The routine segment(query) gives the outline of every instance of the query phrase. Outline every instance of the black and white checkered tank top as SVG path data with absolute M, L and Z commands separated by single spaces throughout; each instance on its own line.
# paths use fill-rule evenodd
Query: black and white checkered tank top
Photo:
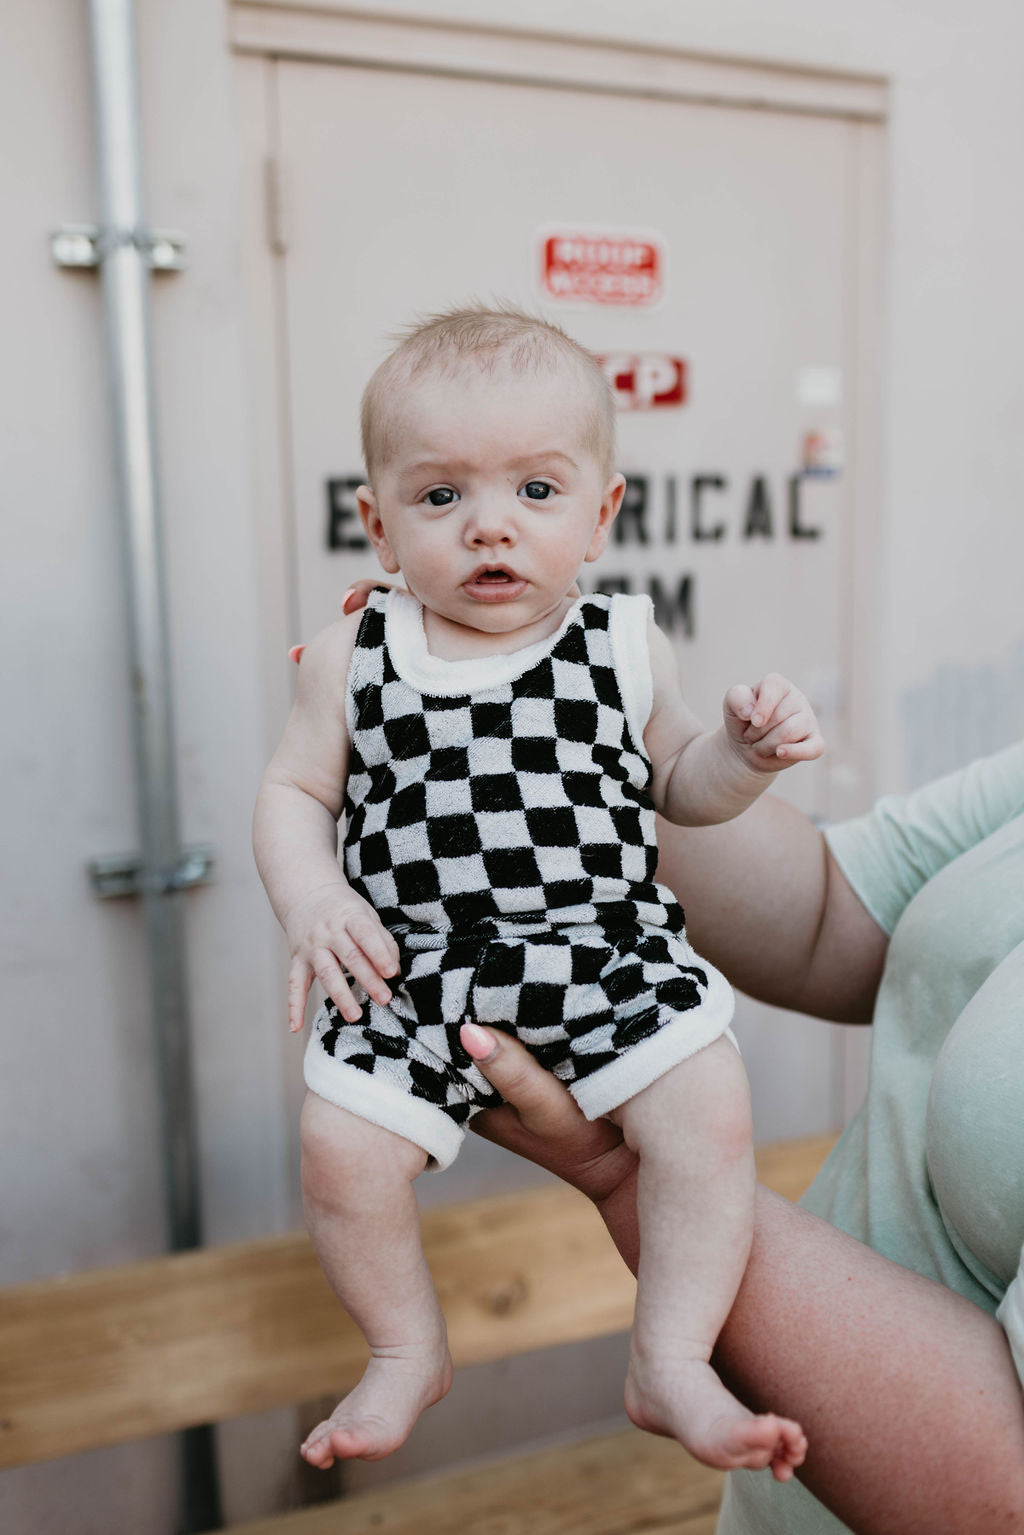
M 642 596 L 592 596 L 576 602 L 556 634 L 514 654 L 454 661 L 435 659 L 427 650 L 419 603 L 406 592 L 372 592 L 358 634 L 349 672 L 348 713 L 351 753 L 346 796 L 345 871 L 396 935 L 423 933 L 463 937 L 514 936 L 593 922 L 611 934 L 641 925 L 683 934 L 684 914 L 670 891 L 656 883 L 655 815 L 648 791 L 652 769 L 641 739 L 652 701 L 647 637 L 650 603 Z

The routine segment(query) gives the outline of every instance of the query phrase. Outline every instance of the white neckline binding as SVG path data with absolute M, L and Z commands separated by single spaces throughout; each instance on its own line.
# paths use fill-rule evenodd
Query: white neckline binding
M 509 653 L 448 660 L 429 653 L 424 627 L 422 605 L 410 592 L 394 587 L 388 594 L 385 610 L 386 641 L 393 665 L 401 678 L 420 693 L 449 696 L 477 692 L 514 681 L 550 653 L 569 626 L 578 616 L 582 598 L 575 600 L 558 629 L 541 640 Z

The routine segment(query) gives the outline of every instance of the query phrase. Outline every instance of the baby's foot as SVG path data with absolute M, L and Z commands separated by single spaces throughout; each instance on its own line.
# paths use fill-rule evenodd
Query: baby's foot
M 771 1413 L 753 1415 L 724 1387 L 712 1367 L 701 1359 L 661 1359 L 646 1367 L 633 1352 L 626 1381 L 625 1406 L 631 1421 L 646 1431 L 677 1438 L 690 1453 L 705 1464 L 725 1470 L 769 1467 L 778 1481 L 789 1481 L 806 1456 L 807 1440 L 799 1424 Z
M 375 1460 L 387 1456 L 404 1443 L 421 1412 L 447 1394 L 452 1378 L 451 1360 L 446 1343 L 440 1351 L 389 1353 L 376 1352 L 370 1360 L 359 1384 L 341 1401 L 329 1419 L 319 1424 L 301 1445 L 300 1452 L 310 1464 L 327 1470 L 335 1461 L 352 1458 Z

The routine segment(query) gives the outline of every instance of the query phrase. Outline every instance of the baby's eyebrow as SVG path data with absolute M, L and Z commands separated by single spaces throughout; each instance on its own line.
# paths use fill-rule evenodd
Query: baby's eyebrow
M 515 469 L 559 461 L 574 469 L 578 469 L 578 464 L 571 456 L 559 449 L 549 449 L 530 453 L 507 461 L 506 468 Z M 401 476 L 415 476 L 431 472 L 458 472 L 473 468 L 470 464 L 438 458 L 422 460 L 403 467 Z
M 405 466 L 402 471 L 403 475 L 413 475 L 432 470 L 440 470 L 456 468 L 461 468 L 462 466 L 443 459 L 430 460 L 428 459 Z
M 526 466 L 540 462 L 550 462 L 554 460 L 558 460 L 567 464 L 574 469 L 578 468 L 577 462 L 569 455 L 558 449 L 551 449 L 532 453 L 509 461 L 510 467 Z

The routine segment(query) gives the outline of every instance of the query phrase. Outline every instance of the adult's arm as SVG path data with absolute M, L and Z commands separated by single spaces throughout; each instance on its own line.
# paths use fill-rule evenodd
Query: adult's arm
M 859 900 L 826 845 L 823 835 L 806 816 L 769 792 L 736 820 L 715 826 L 691 828 L 658 822 L 659 878 L 674 891 L 687 913 L 687 934 L 695 949 L 723 971 L 737 987 L 764 1001 L 836 1021 L 869 1022 L 887 950 L 887 936 Z
M 736 1302 L 719 1339 L 714 1362 L 733 1391 L 754 1409 L 771 1409 L 800 1420 L 809 1438 L 809 1457 L 797 1475 L 857 1535 L 1017 1535 L 1024 1530 L 1024 1398 L 999 1324 L 972 1303 L 880 1256 L 830 1225 L 759 1187 L 752 1254 Z M 594 1199 L 626 1263 L 637 1268 L 636 1162 L 610 1122 L 587 1123 L 564 1087 L 512 1038 L 464 1029 L 462 1040 L 507 1104 L 474 1118 L 473 1128 L 558 1174 Z
M 807 819 L 773 796 L 766 796 L 733 824 L 701 829 L 665 828 L 658 838 L 663 850 L 661 875 L 686 904 L 693 900 L 688 927 L 696 948 L 723 969 L 737 985 L 763 999 L 842 1021 L 868 1020 L 881 972 L 889 935 L 915 894 L 952 862 L 1024 812 L 1024 741 L 911 792 L 881 799 L 869 815 L 834 827 L 826 841 Z

